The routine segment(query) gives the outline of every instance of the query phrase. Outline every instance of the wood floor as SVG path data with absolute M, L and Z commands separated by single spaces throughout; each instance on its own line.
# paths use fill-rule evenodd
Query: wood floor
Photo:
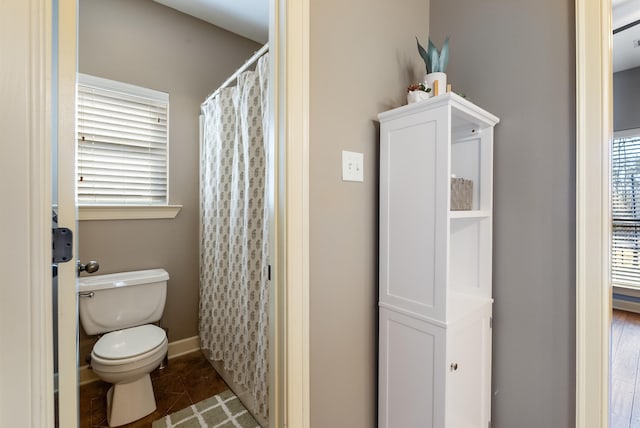
M 150 415 L 136 422 L 122 426 L 130 428 L 150 428 L 153 421 L 215 395 L 229 388 L 213 368 L 204 355 L 200 351 L 170 360 L 168 366 L 162 370 L 155 370 L 151 375 L 157 406 L 157 410 Z M 110 385 L 100 380 L 80 387 L 79 399 L 80 415 L 80 428 L 99 428 L 108 427 L 106 416 L 106 393 Z
M 618 310 L 613 310 L 611 337 L 611 395 L 610 414 L 611 428 L 640 428 L 640 314 Z

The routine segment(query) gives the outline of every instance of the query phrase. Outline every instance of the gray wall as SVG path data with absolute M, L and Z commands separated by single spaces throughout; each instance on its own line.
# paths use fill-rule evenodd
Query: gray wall
M 377 113 L 406 103 L 405 88 L 412 82 L 417 82 L 425 72 L 416 51 L 414 35 L 426 41 L 429 19 L 429 0 L 370 1 L 366 0 L 311 0 L 310 206 L 310 266 L 311 426 L 317 428 L 332 427 L 367 428 L 376 427 L 377 389 L 377 344 L 378 246 L 378 141 Z M 364 183 L 341 182 L 341 150 L 364 153 Z
M 486 1 L 452 0 L 432 0 L 430 30 L 434 41 L 439 47 L 447 34 L 451 36 L 448 76 L 455 92 L 464 93 L 473 101 L 502 119 L 495 133 L 494 206 L 494 252 L 493 411 L 493 428 L 575 427 L 575 232 L 575 61 L 574 2 L 570 0 L 490 0 Z
M 631 69 L 615 73 L 613 74 L 613 89 L 614 93 L 613 97 L 614 109 L 614 131 L 640 128 L 640 67 Z
M 199 287 L 198 272 L 198 158 L 199 148 L 198 119 L 200 103 L 243 63 L 259 46 L 253 42 L 149 0 L 80 0 L 79 5 L 79 72 L 164 91 L 170 93 L 170 184 L 170 203 L 184 205 L 176 219 L 166 220 L 97 221 L 82 221 L 79 228 L 80 238 L 79 256 L 83 260 L 98 259 L 101 273 L 160 267 L 166 268 L 170 274 L 167 301 L 162 324 L 169 328 L 169 341 L 197 335 Z M 88 345 L 83 341 L 81 360 Z

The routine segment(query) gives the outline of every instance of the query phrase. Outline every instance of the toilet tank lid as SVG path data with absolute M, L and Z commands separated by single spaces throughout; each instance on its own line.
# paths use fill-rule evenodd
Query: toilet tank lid
M 97 291 L 103 289 L 128 286 L 154 282 L 165 281 L 169 279 L 169 273 L 165 270 L 160 268 L 158 269 L 153 269 L 125 272 L 107 274 L 82 277 L 78 279 L 77 283 L 79 292 Z

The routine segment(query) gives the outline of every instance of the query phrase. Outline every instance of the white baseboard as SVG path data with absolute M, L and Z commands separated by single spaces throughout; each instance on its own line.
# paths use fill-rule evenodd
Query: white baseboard
M 614 309 L 618 309 L 638 313 L 640 313 L 640 290 L 636 287 L 614 285 L 612 288 L 613 293 L 612 306 Z
M 175 341 L 168 344 L 168 359 L 170 360 L 174 358 L 194 352 L 200 350 L 199 335 Z
M 168 360 L 200 350 L 199 336 L 191 337 L 168 343 Z M 100 379 L 94 374 L 89 365 L 85 365 L 80 367 L 79 368 L 79 385 L 87 384 Z
M 640 313 L 640 303 L 625 300 L 613 299 L 612 304 L 613 309 L 617 309 L 631 312 Z

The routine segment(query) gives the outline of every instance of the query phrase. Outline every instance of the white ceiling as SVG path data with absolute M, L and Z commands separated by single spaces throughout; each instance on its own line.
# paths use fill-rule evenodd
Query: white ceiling
M 640 41 L 640 24 L 619 32 L 613 35 L 613 68 L 614 72 L 622 71 L 631 68 L 640 67 Z M 613 28 L 614 30 L 630 23 L 640 20 L 640 0 L 612 0 L 613 8 Z
M 159 3 L 203 20 L 224 29 L 260 43 L 266 43 L 268 40 L 269 0 L 153 0 Z

